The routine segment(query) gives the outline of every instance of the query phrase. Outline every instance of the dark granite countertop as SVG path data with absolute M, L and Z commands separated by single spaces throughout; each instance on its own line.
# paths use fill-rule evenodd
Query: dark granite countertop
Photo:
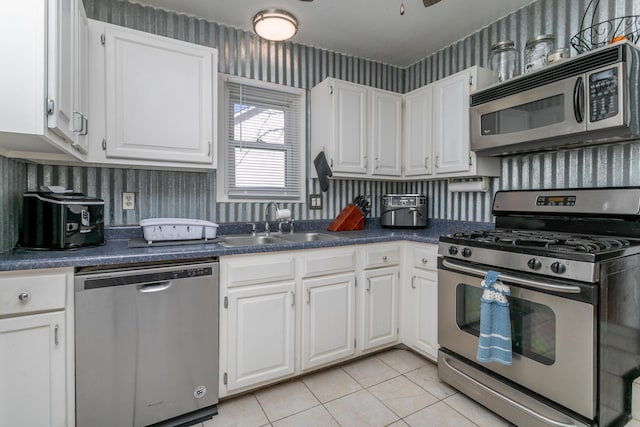
M 405 240 L 426 243 L 437 244 L 439 236 L 453 233 L 459 231 L 485 230 L 494 228 L 494 224 L 473 222 L 440 220 L 430 220 L 428 229 L 391 229 L 381 228 L 375 220 L 368 220 L 364 230 L 332 233 L 343 238 L 339 239 L 324 241 L 282 243 L 228 248 L 216 243 L 181 245 L 177 246 L 158 246 L 138 248 L 129 248 L 129 240 L 141 237 L 141 227 L 125 227 L 106 229 L 107 242 L 102 246 L 60 251 L 38 251 L 19 249 L 0 254 L 0 271 L 39 269 L 44 268 L 102 266 L 151 262 L 185 260 L 241 254 L 271 252 L 374 243 Z M 247 234 L 247 224 L 223 224 L 218 230 L 218 237 L 234 234 Z M 326 231 L 327 221 L 306 221 L 298 224 L 298 231 Z

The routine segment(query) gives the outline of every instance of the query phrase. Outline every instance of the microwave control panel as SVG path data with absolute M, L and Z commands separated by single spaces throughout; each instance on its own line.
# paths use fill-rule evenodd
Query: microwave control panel
M 593 123 L 599 121 L 618 115 L 619 98 L 618 81 L 618 68 L 612 68 L 589 75 L 589 93 L 590 115 L 589 121 Z

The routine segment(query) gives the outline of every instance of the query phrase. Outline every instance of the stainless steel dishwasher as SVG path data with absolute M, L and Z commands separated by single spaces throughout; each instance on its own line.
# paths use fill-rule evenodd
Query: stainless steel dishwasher
M 78 271 L 75 278 L 76 382 L 76 427 L 134 427 L 151 425 L 174 426 L 186 426 L 209 419 L 217 413 L 218 392 L 218 263 L 216 259 L 192 263 L 180 263 L 101 269 L 92 268 Z

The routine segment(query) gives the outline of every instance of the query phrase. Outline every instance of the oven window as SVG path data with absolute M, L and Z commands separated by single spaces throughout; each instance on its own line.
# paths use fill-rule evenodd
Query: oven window
M 541 304 L 513 297 L 508 297 L 509 302 L 512 338 L 512 351 L 525 357 L 546 365 L 551 365 L 555 362 L 556 354 L 556 322 L 554 313 L 549 307 Z M 456 321 L 459 329 L 479 337 L 480 325 L 480 299 L 483 289 L 463 284 L 459 284 L 456 291 L 457 306 L 456 311 Z
M 565 118 L 565 105 L 564 94 L 554 96 L 487 114 L 481 116 L 481 128 L 482 136 L 506 134 L 525 131 L 564 122 Z

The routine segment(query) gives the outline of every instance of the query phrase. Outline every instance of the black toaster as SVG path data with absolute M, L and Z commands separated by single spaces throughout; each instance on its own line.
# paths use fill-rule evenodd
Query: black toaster
M 427 228 L 426 196 L 418 194 L 388 194 L 383 196 L 382 200 L 381 223 L 382 227 L 397 228 Z
M 104 200 L 87 196 L 81 193 L 75 193 L 25 192 L 23 198 L 22 222 L 17 246 L 32 249 L 41 249 L 45 250 L 66 249 L 104 244 Z

